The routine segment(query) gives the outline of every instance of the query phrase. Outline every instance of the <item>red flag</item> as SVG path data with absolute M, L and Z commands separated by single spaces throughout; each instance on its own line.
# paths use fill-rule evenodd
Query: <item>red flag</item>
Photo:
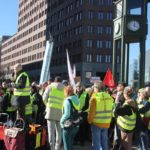
M 113 76 L 110 69 L 108 67 L 108 69 L 104 78 L 103 83 L 105 85 L 109 87 L 115 87 L 115 83 L 113 77 Z

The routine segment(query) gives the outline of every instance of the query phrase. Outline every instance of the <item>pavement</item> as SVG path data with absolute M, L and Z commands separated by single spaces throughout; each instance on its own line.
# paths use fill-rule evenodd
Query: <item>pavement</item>
M 78 145 L 74 145 L 73 148 L 75 150 L 91 150 L 92 148 L 91 147 L 91 143 L 85 143 L 85 145 L 83 146 Z M 61 150 L 64 150 L 62 147 Z
M 83 146 L 77 145 L 73 146 L 74 150 L 92 150 L 91 145 L 91 143 L 85 143 L 85 145 Z M 132 150 L 138 150 L 138 147 L 135 145 L 133 145 L 132 148 Z M 61 150 L 64 150 L 62 147 Z M 147 149 L 150 150 L 150 148 Z

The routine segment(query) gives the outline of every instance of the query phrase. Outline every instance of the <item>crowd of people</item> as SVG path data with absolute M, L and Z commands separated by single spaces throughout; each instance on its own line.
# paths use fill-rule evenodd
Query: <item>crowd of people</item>
M 0 112 L 9 114 L 9 124 L 11 127 L 17 118 L 22 118 L 25 122 L 27 128 L 29 124 L 40 124 L 46 126 L 47 130 L 47 149 L 52 150 L 60 150 L 61 146 L 63 145 L 64 150 L 73 150 L 73 145 L 79 144 L 82 146 L 87 142 L 91 143 L 92 150 L 110 150 L 108 149 L 117 150 L 130 150 L 134 142 L 142 150 L 147 150 L 149 145 L 150 117 L 150 84 L 136 91 L 131 87 L 122 82 L 118 82 L 117 86 L 109 88 L 104 86 L 102 81 L 98 81 L 94 83 L 90 87 L 86 87 L 81 81 L 76 83 L 74 86 L 70 85 L 68 81 L 62 79 L 58 76 L 53 80 L 51 79 L 42 85 L 39 85 L 35 82 L 30 83 L 29 76 L 23 69 L 22 64 L 16 64 L 14 67 L 14 72 L 10 84 L 3 81 L 0 87 Z

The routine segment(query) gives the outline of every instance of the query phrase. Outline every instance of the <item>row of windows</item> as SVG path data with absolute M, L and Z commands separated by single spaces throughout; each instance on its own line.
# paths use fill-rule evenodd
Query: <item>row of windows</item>
M 104 5 L 112 6 L 113 4 L 112 0 L 92 0 L 88 0 L 88 2 L 91 6 L 92 5 L 96 4 L 97 6 L 97 1 L 98 1 L 98 5 L 101 5 L 99 6 Z
M 105 44 L 105 48 L 110 49 L 112 48 L 112 41 L 107 41 L 109 40 L 104 41 L 100 40 L 97 40 L 96 43 L 96 47 L 99 48 L 104 48 L 104 44 Z M 87 48 L 93 48 L 94 46 L 94 42 L 96 41 L 89 39 L 87 41 Z
M 20 10 L 19 12 L 19 16 L 27 12 L 27 10 L 28 10 L 34 6 L 35 5 L 34 2 L 35 4 L 37 0 L 33 1 L 33 0 L 29 3 L 21 10 L 21 6 L 24 6 L 20 4 L 19 6 Z M 30 14 L 32 14 L 37 11 L 39 11 L 39 9 L 41 9 L 44 5 L 44 1 L 40 2 L 42 3 L 38 2 L 40 3 L 36 5 L 38 6 L 35 6 L 33 10 L 30 11 Z M 46 2 L 45 1 L 45 3 L 46 3 Z
M 27 27 L 36 21 L 44 15 L 44 10 L 43 12 L 38 15 L 37 14 L 34 18 L 28 19 L 25 23 L 24 18 L 21 18 L 18 23 L 19 24 L 18 31 L 20 31 L 25 28 Z M 44 21 L 44 24 L 46 24 L 46 18 Z
M 12 62 L 5 64 L 7 65 L 2 65 L 2 68 L 6 68 L 6 67 L 15 65 L 17 63 L 25 63 L 31 61 L 36 61 L 34 60 L 43 58 L 44 54 L 44 52 L 40 52 L 40 53 L 35 54 L 31 56 L 26 57 L 16 60 L 18 61 L 12 61 Z
M 88 18 L 91 19 L 105 20 L 111 21 L 113 19 L 113 15 L 112 12 L 102 12 L 102 11 L 97 13 L 97 12 L 92 11 L 94 10 L 89 10 L 91 11 L 88 11 Z
M 91 63 L 91 62 L 104 63 L 111 63 L 112 61 L 112 56 L 110 55 L 97 55 L 87 54 L 86 57 L 86 62 Z M 119 63 L 120 59 L 119 61 L 119 56 L 117 56 L 117 63 Z
M 67 60 L 66 57 L 60 57 L 62 58 L 57 58 L 52 60 L 51 65 L 52 66 L 62 65 L 67 63 L 66 60 Z M 76 63 L 81 62 L 81 54 L 77 54 L 77 55 L 70 56 L 70 60 L 72 63 Z
M 2 48 L 4 48 L 8 46 L 9 45 L 10 45 L 15 42 L 18 41 L 18 40 L 23 38 L 34 31 L 35 31 L 39 28 L 43 27 L 44 24 L 45 26 L 45 21 L 41 21 L 41 22 L 37 24 L 29 29 L 25 31 L 21 34 L 19 34 L 11 40 L 2 46 Z M 44 36 L 46 31 L 46 29 L 44 32 Z M 32 39 L 31 40 L 32 42 Z
M 83 33 L 83 27 L 82 26 L 78 26 L 78 27 L 72 29 L 64 32 L 55 36 L 56 41 L 60 42 L 60 41 L 68 39 L 75 36 L 75 35 L 79 35 Z M 54 32 L 49 31 L 52 33 Z
M 52 26 L 51 29 L 52 32 L 55 32 L 64 28 L 65 27 L 66 27 L 72 24 L 81 20 L 82 20 L 82 12 L 80 12 L 76 14 L 75 15 L 65 19 L 66 20 L 63 20 Z M 47 21 L 47 24 L 50 24 L 51 22 L 49 18 Z
M 69 4 L 66 8 L 66 13 L 68 13 L 72 10 L 75 9 L 83 4 L 83 0 L 77 0 L 73 3 Z M 51 2 L 49 1 L 50 6 L 49 9 L 49 10 L 53 10 L 54 9 L 66 1 L 64 0 L 59 0 L 57 1 Z M 63 11 L 63 13 L 64 13 L 64 12 Z
M 82 44 L 82 40 L 77 40 L 72 42 L 56 47 L 54 47 L 54 49 L 53 54 L 64 53 L 66 53 L 66 49 L 70 49 L 81 48 Z
M 87 28 L 88 33 L 96 33 L 100 35 L 102 34 L 111 35 L 112 33 L 112 27 L 111 26 L 107 26 L 103 27 L 105 26 L 100 26 L 88 25 Z
M 72 29 L 68 31 L 66 31 L 56 36 L 55 38 L 57 41 L 61 41 L 72 37 L 76 35 L 79 35 L 83 33 L 83 26 L 79 26 L 77 27 Z M 105 34 L 107 35 L 111 35 L 112 33 L 112 27 L 110 26 L 102 27 L 104 26 L 97 26 L 97 31 L 95 31 L 95 26 L 93 26 L 89 25 L 88 27 L 87 25 L 87 32 L 90 33 L 94 33 L 94 32 L 98 34 L 99 35 Z M 55 33 L 57 30 L 57 26 L 53 26 L 50 28 L 50 32 L 52 33 Z M 105 27 L 105 31 L 104 29 Z
M 5 57 L 1 59 L 3 63 L 4 60 L 5 61 L 12 59 L 16 57 L 21 56 L 26 53 L 29 52 L 36 50 L 42 47 L 43 44 L 44 48 L 46 43 L 45 40 L 42 44 L 42 42 L 35 44 L 34 45 L 22 50 L 22 51 L 17 52 Z
M 16 49 L 21 47 L 34 41 L 38 39 L 43 37 L 43 35 L 44 37 L 46 33 L 44 32 L 46 31 L 41 31 L 43 32 L 40 32 L 33 36 L 23 41 L 8 49 L 2 52 L 1 55 L 4 55 Z M 44 47 L 44 43 L 43 41 L 43 45 Z

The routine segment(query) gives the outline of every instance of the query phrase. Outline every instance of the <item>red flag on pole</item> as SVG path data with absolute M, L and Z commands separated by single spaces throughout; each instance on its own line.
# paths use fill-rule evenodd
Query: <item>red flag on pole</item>
M 104 78 L 103 83 L 105 85 L 109 87 L 115 87 L 115 83 L 113 77 L 113 76 L 110 69 L 108 67 L 108 69 Z

